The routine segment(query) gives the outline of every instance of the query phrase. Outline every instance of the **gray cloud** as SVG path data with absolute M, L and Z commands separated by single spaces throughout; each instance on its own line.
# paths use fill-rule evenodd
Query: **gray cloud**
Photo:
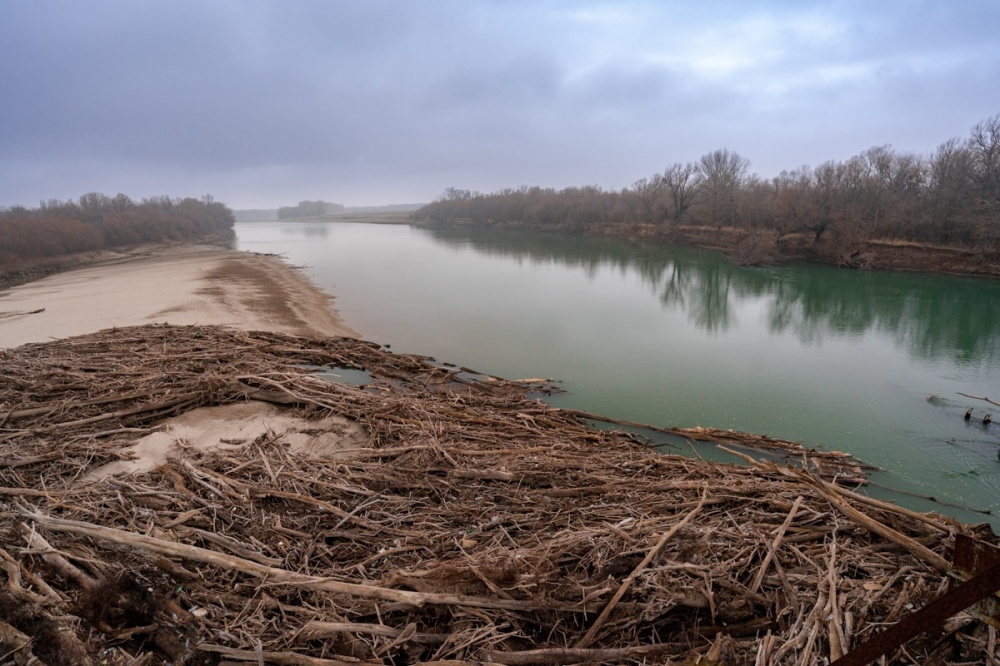
M 781 3 L 686 3 L 372 2 L 180 1 L 75 3 L 62 2 L 0 4 L 0 87 L 0 206 L 75 196 L 87 191 L 185 195 L 209 192 L 237 207 L 275 205 L 319 197 L 352 203 L 430 200 L 449 185 L 489 191 L 504 186 L 598 184 L 616 189 L 665 166 L 725 146 L 749 157 L 760 174 L 846 157 L 877 143 L 924 152 L 1000 110 L 1000 46 L 994 35 L 1000 8 L 988 3 Z

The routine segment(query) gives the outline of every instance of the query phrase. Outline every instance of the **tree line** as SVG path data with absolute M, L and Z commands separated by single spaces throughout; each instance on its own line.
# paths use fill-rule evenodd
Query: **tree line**
M 931 154 L 899 152 L 887 145 L 873 147 L 845 161 L 828 161 L 815 168 L 804 166 L 767 179 L 750 172 L 750 160 L 725 148 L 705 154 L 696 162 L 676 163 L 617 192 L 592 185 L 558 190 L 527 186 L 485 194 L 449 187 L 440 198 L 413 213 L 413 219 L 434 222 L 468 221 L 474 223 L 576 232 L 597 231 L 634 235 L 638 227 L 655 227 L 651 234 L 669 236 L 669 230 L 687 226 L 744 229 L 753 237 L 778 245 L 782 236 L 799 235 L 834 252 L 849 251 L 865 240 L 893 240 L 971 247 L 992 255 L 1000 255 L 1000 114 L 976 124 L 965 139 L 953 138 L 943 143 Z
M 341 204 L 326 202 L 322 200 L 312 201 L 305 200 L 300 202 L 295 206 L 280 207 L 277 211 L 277 215 L 278 219 L 284 219 L 314 217 L 319 217 L 334 212 L 341 212 L 345 210 L 345 206 Z
M 17 206 L 0 209 L 0 275 L 13 273 L 47 263 L 73 254 L 140 244 L 203 239 L 214 236 L 233 234 L 234 215 L 229 208 L 211 197 L 175 199 L 165 196 L 145 198 L 137 203 L 122 193 L 112 197 L 97 193 L 88 193 L 73 201 L 50 200 L 33 209 Z

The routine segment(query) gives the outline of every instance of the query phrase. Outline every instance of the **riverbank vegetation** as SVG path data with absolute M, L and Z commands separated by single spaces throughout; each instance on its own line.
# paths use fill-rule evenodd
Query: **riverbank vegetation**
M 702 156 L 698 162 L 676 163 L 617 192 L 596 186 L 574 187 L 558 190 L 527 186 L 485 194 L 450 188 L 440 198 L 412 214 L 416 222 L 467 223 L 567 232 L 649 238 L 727 250 L 738 264 L 766 263 L 777 259 L 800 258 L 858 267 L 924 268 L 952 272 L 1000 273 L 1000 124 L 1000 114 L 976 124 L 966 139 L 950 138 L 929 155 L 895 151 L 890 145 L 873 147 L 845 161 L 828 161 L 815 168 L 804 166 L 768 179 L 750 172 L 750 160 L 724 148 Z
M 278 208 L 276 214 L 278 219 L 291 219 L 319 217 L 330 213 L 334 213 L 344 211 L 346 207 L 342 204 L 330 203 L 321 200 L 311 201 L 301 201 L 295 206 L 290 206 Z
M 176 199 L 164 196 L 145 198 L 137 203 L 123 193 L 112 197 L 97 193 L 88 193 L 73 201 L 50 200 L 33 209 L 17 206 L 0 210 L 0 279 L 13 274 L 47 268 L 65 263 L 80 254 L 131 247 L 141 244 L 199 240 L 231 236 L 234 219 L 231 209 L 210 197 Z

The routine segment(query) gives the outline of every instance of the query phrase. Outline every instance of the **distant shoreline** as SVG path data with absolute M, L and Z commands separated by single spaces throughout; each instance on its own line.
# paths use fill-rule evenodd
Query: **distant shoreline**
M 546 227 L 505 223 L 483 224 L 466 220 L 441 221 L 437 220 L 413 220 L 412 225 L 421 226 L 495 228 L 519 231 L 611 238 L 724 252 L 737 266 L 776 265 L 786 262 L 799 261 L 858 270 L 883 270 L 917 272 L 969 277 L 1000 278 L 1000 261 L 971 248 L 876 239 L 861 242 L 855 252 L 836 260 L 831 259 L 824 245 L 816 242 L 812 233 L 786 234 L 773 240 L 774 250 L 759 254 L 753 252 L 753 233 L 744 228 L 689 225 L 668 226 L 649 224 L 607 225 L 574 231 L 558 225 Z
M 414 224 L 409 211 L 395 211 L 345 212 L 341 211 L 318 216 L 283 218 L 274 217 L 264 218 L 242 218 L 237 214 L 236 224 L 278 223 L 327 222 L 348 222 L 376 224 L 396 224 L 405 225 Z

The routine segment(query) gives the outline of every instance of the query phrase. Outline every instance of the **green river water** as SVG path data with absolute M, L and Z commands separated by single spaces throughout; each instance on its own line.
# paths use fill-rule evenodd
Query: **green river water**
M 886 471 L 874 475 L 872 492 L 920 510 L 937 510 L 968 521 L 1000 523 L 1000 423 L 983 426 L 982 415 L 1000 408 L 959 394 L 1000 398 L 1000 281 L 919 274 L 852 271 L 802 263 L 770 268 L 739 268 L 715 252 L 596 238 L 468 229 L 429 229 L 399 225 L 308 222 L 238 223 L 237 246 L 246 251 L 281 253 L 291 264 L 302 265 L 318 285 L 336 296 L 335 305 L 347 324 L 367 339 L 390 344 L 395 351 L 413 352 L 509 378 L 546 377 L 560 380 L 567 392 L 550 399 L 556 404 L 660 426 L 707 426 L 748 431 L 847 452 Z M 969 407 L 976 408 L 972 421 L 962 418 Z M 938 504 L 905 494 L 937 497 Z M 992 516 L 958 507 L 991 511 Z M 675 452 L 691 454 L 686 444 Z

